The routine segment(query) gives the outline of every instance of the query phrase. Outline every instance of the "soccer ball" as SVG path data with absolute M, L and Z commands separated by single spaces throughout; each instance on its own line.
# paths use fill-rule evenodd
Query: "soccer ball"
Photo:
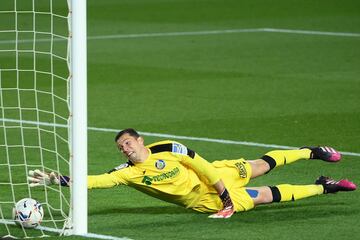
M 38 226 L 41 222 L 43 218 L 44 214 L 43 208 L 41 204 L 37 201 L 31 198 L 24 198 L 17 202 L 14 209 L 13 210 L 13 219 L 15 220 L 16 224 L 21 226 L 25 228 L 34 228 Z

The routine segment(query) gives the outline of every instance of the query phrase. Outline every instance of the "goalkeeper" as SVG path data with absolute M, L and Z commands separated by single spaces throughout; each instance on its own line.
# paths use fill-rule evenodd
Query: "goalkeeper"
M 293 201 L 312 196 L 343 191 L 351 191 L 356 189 L 356 185 L 345 179 L 338 181 L 322 176 L 317 179 L 314 184 L 306 185 L 296 185 L 284 184 L 273 186 L 251 187 L 246 186 L 251 179 L 263 175 L 277 167 L 303 159 L 318 159 L 330 162 L 338 162 L 341 158 L 340 153 L 329 147 L 305 147 L 298 150 L 277 150 L 268 152 L 260 159 L 247 161 L 243 159 L 215 161 L 211 163 L 205 160 L 198 154 L 178 142 L 170 141 L 163 141 L 144 146 L 144 139 L 132 128 L 120 132 L 115 136 L 115 141 L 119 149 L 129 161 L 116 167 L 107 173 L 99 175 L 88 175 L 88 188 L 108 188 L 120 185 L 127 185 L 154 197 L 198 211 L 212 213 L 211 218 L 229 218 L 236 212 L 247 211 L 260 204 L 265 204 L 275 202 Z M 29 171 L 29 178 L 30 186 L 57 184 L 68 187 L 72 179 L 66 176 L 59 175 L 55 173 L 44 173 L 39 170 Z

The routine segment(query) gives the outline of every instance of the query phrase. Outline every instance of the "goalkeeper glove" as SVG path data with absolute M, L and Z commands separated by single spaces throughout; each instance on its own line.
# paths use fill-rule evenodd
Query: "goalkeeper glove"
M 223 209 L 214 214 L 210 215 L 209 218 L 229 218 L 235 213 L 233 204 L 231 199 L 229 193 L 226 188 L 225 188 L 221 194 L 220 195 L 223 205 Z
M 69 186 L 70 178 L 67 176 L 63 176 L 59 175 L 54 172 L 48 173 L 43 172 L 38 169 L 34 169 L 36 170 L 30 170 L 27 177 L 29 184 L 30 187 L 34 187 L 44 185 L 54 185 L 52 184 L 64 186 Z

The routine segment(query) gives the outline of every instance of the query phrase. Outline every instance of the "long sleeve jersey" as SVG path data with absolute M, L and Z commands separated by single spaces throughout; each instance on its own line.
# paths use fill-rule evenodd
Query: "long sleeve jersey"
M 109 188 L 118 185 L 127 185 L 152 196 L 160 199 L 190 208 L 195 204 L 204 191 L 215 191 L 215 189 L 211 186 L 220 180 L 217 170 L 208 162 L 196 153 L 178 142 L 170 141 L 162 141 L 146 146 L 150 154 L 144 162 L 133 164 L 130 162 L 124 163 L 105 174 L 88 176 L 88 188 Z

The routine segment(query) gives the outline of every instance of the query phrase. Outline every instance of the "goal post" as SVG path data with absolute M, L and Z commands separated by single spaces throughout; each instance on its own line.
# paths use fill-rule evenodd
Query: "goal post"
M 71 23 L 72 33 L 71 37 L 72 41 L 71 53 L 71 79 L 71 87 L 72 91 L 71 94 L 72 122 L 71 127 L 72 131 L 71 135 L 72 141 L 72 205 L 72 214 L 73 234 L 82 235 L 87 233 L 87 67 L 86 63 L 87 59 L 86 28 L 86 0 L 72 0 L 71 7 L 71 14 L 72 18 Z
M 79 235 L 86 235 L 88 221 L 87 214 L 87 65 L 86 20 L 86 0 L 0 0 L 0 192 L 0 237 L 21 238 L 39 238 L 50 234 Z M 44 218 L 41 226 L 34 231 L 16 226 L 12 218 L 12 209 L 17 201 L 28 197 L 38 200 L 44 208 Z M 30 187 L 27 182 L 28 171 L 35 169 L 70 176 L 72 185 L 68 188 L 57 185 Z

